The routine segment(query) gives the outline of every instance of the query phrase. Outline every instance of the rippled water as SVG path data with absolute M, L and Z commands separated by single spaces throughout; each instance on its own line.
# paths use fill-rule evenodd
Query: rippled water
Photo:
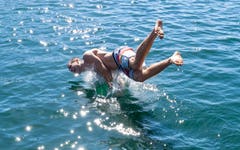
M 68 0 L 38 1 L 34 0 L 26 1 L 19 0 L 15 1 L 0 1 L 0 53 L 1 57 L 0 90 L 0 149 L 53 149 L 57 150 L 66 149 L 90 150 L 97 149 L 240 149 L 240 109 L 239 97 L 240 73 L 239 65 L 240 61 L 240 2 L 236 0 L 225 1 L 221 0 L 206 1 L 196 0 L 170 1 L 166 0 L 160 1 L 141 0 L 123 1 L 96 1 L 90 0 L 84 1 Z M 183 55 L 185 63 L 181 68 L 171 66 L 160 74 L 142 84 L 127 80 L 121 75 L 126 85 L 120 87 L 115 83 L 115 87 L 112 91 L 91 72 L 78 76 L 73 76 L 66 68 L 67 61 L 72 57 L 82 55 L 86 50 L 96 47 L 110 51 L 121 45 L 126 45 L 136 48 L 152 29 L 157 18 L 163 19 L 165 34 L 165 40 L 156 40 L 145 63 L 150 64 L 170 56 L 175 50 L 179 50 Z

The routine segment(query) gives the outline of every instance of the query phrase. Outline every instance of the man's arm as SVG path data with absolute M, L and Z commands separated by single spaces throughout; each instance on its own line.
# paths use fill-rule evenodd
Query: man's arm
M 93 51 L 86 52 L 83 57 L 84 61 L 89 64 L 93 64 L 94 66 L 95 71 L 104 78 L 109 86 L 111 86 L 112 79 L 112 75 L 110 70 L 106 67 L 102 61 L 96 54 L 97 53 L 96 51 L 98 50 L 91 50 Z

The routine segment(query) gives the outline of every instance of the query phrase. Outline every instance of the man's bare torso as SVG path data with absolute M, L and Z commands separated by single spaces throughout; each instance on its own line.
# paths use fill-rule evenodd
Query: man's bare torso
M 111 52 L 107 52 L 99 49 L 94 48 L 96 49 L 93 49 L 91 50 L 95 55 L 96 56 L 101 59 L 101 60 L 104 64 L 109 70 L 116 70 L 117 68 L 117 66 L 115 62 Z

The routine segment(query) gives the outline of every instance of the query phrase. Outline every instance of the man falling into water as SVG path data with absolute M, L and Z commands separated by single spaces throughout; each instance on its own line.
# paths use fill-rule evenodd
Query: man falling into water
M 96 48 L 85 52 L 82 59 L 76 58 L 71 59 L 68 64 L 69 70 L 74 73 L 80 73 L 84 71 L 90 70 L 92 68 L 100 75 L 103 77 L 110 87 L 113 79 L 111 72 L 119 69 L 127 76 L 135 81 L 142 82 L 150 78 L 159 73 L 172 64 L 179 66 L 183 65 L 183 59 L 178 51 L 174 52 L 172 56 L 163 60 L 150 65 L 149 67 L 143 66 L 145 58 L 149 52 L 155 39 L 158 37 L 163 40 L 164 34 L 161 20 L 157 20 L 154 28 L 151 32 L 143 41 L 137 48 L 136 52 L 131 48 L 126 46 L 115 49 L 113 52 L 106 52 Z

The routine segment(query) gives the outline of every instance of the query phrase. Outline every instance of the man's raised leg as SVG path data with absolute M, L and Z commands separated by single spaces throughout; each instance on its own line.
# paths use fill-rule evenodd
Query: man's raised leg
M 155 26 L 155 27 L 152 31 L 144 40 L 139 46 L 137 49 L 135 59 L 131 61 L 130 59 L 130 65 L 133 70 L 141 70 L 142 65 L 145 59 L 145 58 L 149 52 L 151 48 L 153 43 L 157 36 L 162 39 L 164 35 L 162 25 L 162 21 L 158 20 L 157 19 Z

